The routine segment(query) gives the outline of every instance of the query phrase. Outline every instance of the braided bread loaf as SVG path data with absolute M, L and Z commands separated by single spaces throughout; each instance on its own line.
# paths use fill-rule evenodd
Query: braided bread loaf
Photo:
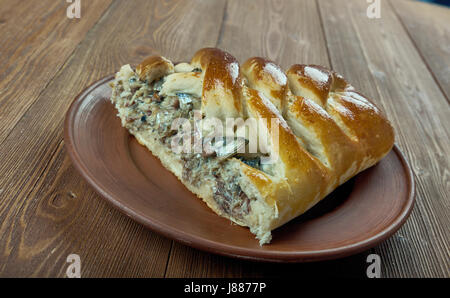
M 271 241 L 271 231 L 303 213 L 326 196 L 337 187 L 358 173 L 373 165 L 386 155 L 393 146 L 394 136 L 392 127 L 379 110 L 337 73 L 316 65 L 294 65 L 285 73 L 273 62 L 257 57 L 249 59 L 240 67 L 236 59 L 226 52 L 213 48 L 206 48 L 198 51 L 190 63 L 174 64 L 161 56 L 153 56 L 145 60 L 134 70 L 127 64 L 116 75 L 111 100 L 115 105 L 124 126 L 193 192 L 205 201 L 212 210 L 238 224 L 249 227 L 263 245 Z M 183 117 L 193 121 L 195 110 L 201 111 L 201 119 L 214 118 L 224 122 L 229 118 L 256 119 L 263 124 L 262 131 L 246 131 L 247 138 L 253 134 L 268 134 L 266 153 L 278 157 L 270 163 L 261 163 L 263 148 L 258 147 L 256 154 L 235 153 L 220 157 L 218 151 L 214 154 L 174 152 L 169 145 L 178 134 L 170 126 L 174 119 Z

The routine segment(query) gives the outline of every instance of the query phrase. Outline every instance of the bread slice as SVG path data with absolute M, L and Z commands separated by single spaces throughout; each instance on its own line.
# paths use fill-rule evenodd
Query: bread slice
M 392 127 L 379 110 L 336 73 L 319 66 L 309 65 L 294 65 L 285 74 L 274 62 L 258 57 L 247 60 L 241 68 L 235 58 L 226 52 L 213 48 L 206 48 L 198 51 L 190 62 L 174 65 L 164 57 L 153 56 L 145 60 L 134 70 L 128 65 L 123 66 L 115 77 L 111 99 L 117 110 L 123 126 L 143 145 L 147 147 L 188 189 L 202 199 L 214 212 L 240 225 L 248 227 L 262 245 L 271 241 L 271 231 L 303 213 L 322 199 L 337 187 L 361 171 L 373 165 L 389 152 L 393 145 L 394 136 Z M 217 131 L 204 124 L 208 120 L 213 120 L 224 125 L 219 129 L 222 139 L 217 137 Z M 223 130 L 230 120 L 238 120 L 231 126 L 231 132 L 237 134 L 230 138 L 230 130 Z

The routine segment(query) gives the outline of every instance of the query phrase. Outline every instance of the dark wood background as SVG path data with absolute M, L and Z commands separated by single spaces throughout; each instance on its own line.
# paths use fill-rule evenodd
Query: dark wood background
M 68 264 L 65 258 L 74 252 L 81 256 L 82 277 L 186 277 L 339 276 L 366 277 L 366 256 L 372 252 L 381 255 L 382 277 L 449 277 L 450 175 L 449 163 L 450 147 L 450 9 L 411 1 L 381 1 L 381 19 L 369 19 L 366 15 L 368 2 L 361 0 L 249 1 L 236 0 L 160 1 L 82 0 L 81 19 L 70 19 L 66 16 L 67 2 L 51 0 L 21 1 L 0 0 L 0 276 L 7 277 L 15 276 L 64 277 Z M 213 255 L 190 248 L 151 232 L 114 209 L 97 195 L 77 173 L 66 153 L 63 138 L 63 121 L 68 107 L 77 94 L 93 81 L 117 71 L 122 64 L 139 62 L 146 56 L 159 53 L 175 61 L 188 61 L 198 48 L 215 46 L 225 49 L 242 61 L 249 57 L 259 55 L 276 61 L 285 68 L 295 63 L 320 64 L 334 69 L 343 74 L 352 84 L 374 100 L 388 115 L 396 129 L 396 142 L 407 157 L 414 172 L 416 183 L 416 204 L 409 220 L 395 235 L 375 248 L 355 256 L 333 261 L 303 264 L 270 264 L 250 262 Z

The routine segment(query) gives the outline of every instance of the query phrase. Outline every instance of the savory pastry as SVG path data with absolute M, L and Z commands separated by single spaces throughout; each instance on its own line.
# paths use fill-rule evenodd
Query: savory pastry
M 285 73 L 273 62 L 257 57 L 247 60 L 241 67 L 233 56 L 217 48 L 207 48 L 197 51 L 190 63 L 175 64 L 163 57 L 153 56 L 145 60 L 134 70 L 128 65 L 123 66 L 115 77 L 111 99 L 117 110 L 123 126 L 143 145 L 159 158 L 164 166 L 178 177 L 187 188 L 205 201 L 208 206 L 217 213 L 240 225 L 249 227 L 261 244 L 271 242 L 271 231 L 303 213 L 353 176 L 376 163 L 391 150 L 394 140 L 393 129 L 380 110 L 359 93 L 339 74 L 316 65 L 294 65 Z M 241 134 L 230 136 L 230 129 L 224 130 L 229 119 L 255 120 L 256 126 L 233 123 L 232 132 Z M 223 124 L 222 130 L 211 129 L 204 124 L 209 118 Z M 200 144 L 192 150 L 174 150 L 174 144 Z M 183 125 L 174 125 L 178 119 L 184 119 Z M 257 143 L 251 140 L 261 136 Z M 193 129 L 186 130 L 184 124 Z

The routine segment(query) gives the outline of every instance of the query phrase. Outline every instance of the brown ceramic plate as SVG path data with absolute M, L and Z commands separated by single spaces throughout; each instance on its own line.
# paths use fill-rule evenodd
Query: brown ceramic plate
M 156 232 L 195 248 L 223 255 L 258 260 L 280 262 L 302 262 L 337 258 L 353 254 L 370 248 L 393 234 L 406 220 L 412 208 L 414 199 L 414 184 L 411 172 L 397 146 L 377 165 L 361 173 L 337 189 L 332 194 L 306 213 L 274 231 L 272 243 L 261 247 L 248 229 L 232 224 L 212 211 L 198 198 L 186 189 L 146 148 L 142 146 L 123 128 L 109 99 L 111 90 L 108 84 L 113 78 L 109 76 L 95 83 L 79 95 L 69 109 L 65 123 L 65 144 L 76 168 L 95 190 L 125 214 Z

